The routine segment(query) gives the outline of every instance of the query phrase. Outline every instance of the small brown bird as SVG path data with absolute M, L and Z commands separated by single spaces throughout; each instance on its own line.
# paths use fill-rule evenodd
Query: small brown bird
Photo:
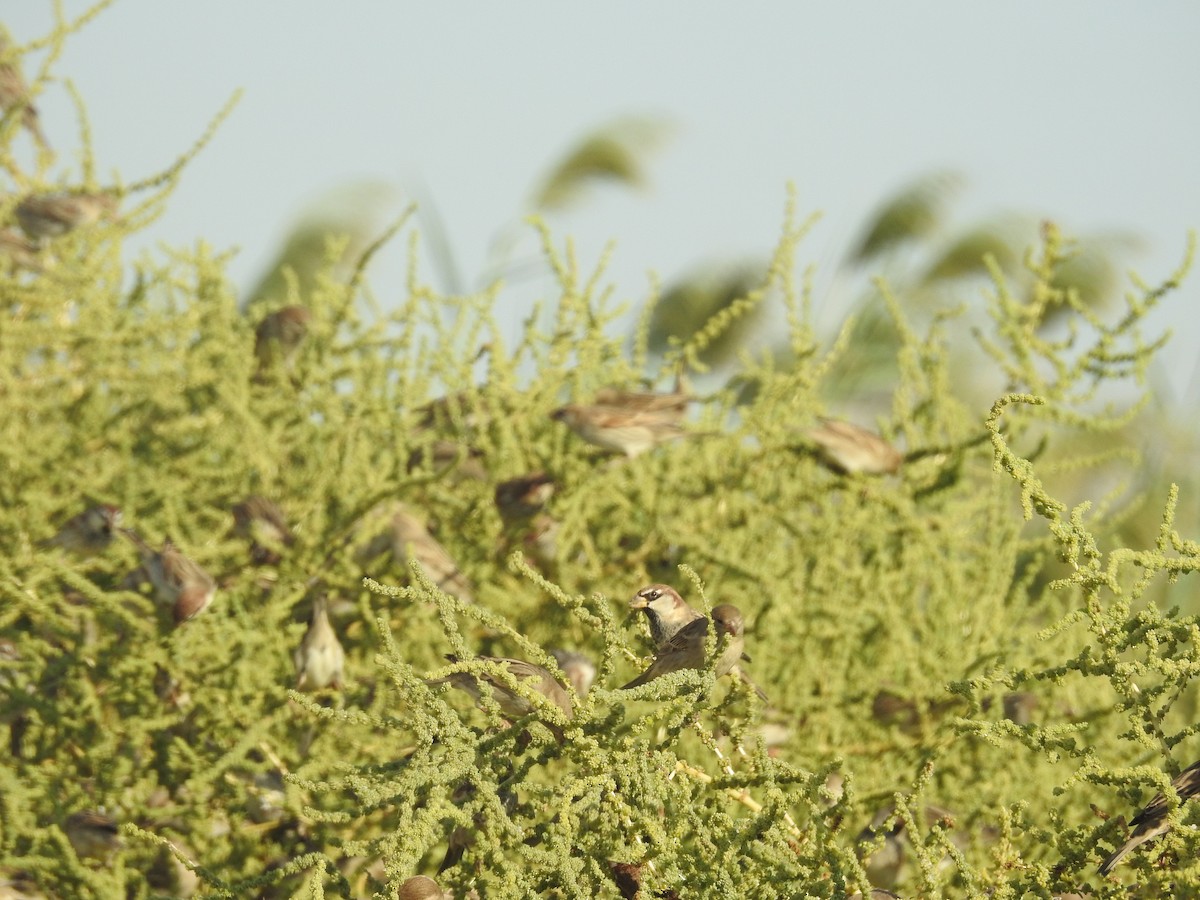
M 104 861 L 122 846 L 117 823 L 113 818 L 94 809 L 74 812 L 65 820 L 64 831 L 77 855 L 82 858 L 92 858 Z
M 36 242 L 63 235 L 78 228 L 90 226 L 116 211 L 118 200 L 113 194 L 105 192 L 58 192 L 25 197 L 16 207 L 17 222 L 29 238 Z
M 585 441 L 606 450 L 633 458 L 662 443 L 684 437 L 687 433 L 682 427 L 688 398 L 681 394 L 643 394 L 608 388 L 602 390 L 593 405 L 568 404 L 552 412 L 551 418 L 565 424 Z
M 427 576 L 441 589 L 468 603 L 475 602 L 470 584 L 448 552 L 428 531 L 423 521 L 407 506 L 399 503 L 391 521 L 392 552 L 400 563 L 406 565 L 411 560 L 416 560 L 424 570 Z
M 595 665 L 589 657 L 582 653 L 558 648 L 553 648 L 549 651 L 570 682 L 575 691 L 581 698 L 586 696 L 595 678 L 597 671 Z
M 892 445 L 876 434 L 847 422 L 827 418 L 822 420 L 820 425 L 809 430 L 806 435 L 816 446 L 821 461 L 833 471 L 843 474 L 895 474 L 903 461 L 903 455 Z
M 487 471 L 483 463 L 483 451 L 466 444 L 444 439 L 438 439 L 427 445 L 418 446 L 410 453 L 407 463 L 407 469 L 409 473 L 425 468 L 428 459 L 430 469 L 437 476 L 451 475 L 456 484 L 467 480 L 488 481 Z
M 532 474 L 507 480 L 497 485 L 494 494 L 494 502 L 502 518 L 508 523 L 527 519 L 539 513 L 555 492 L 555 480 L 543 472 L 537 472 Z
M 235 520 L 234 534 L 251 542 L 250 554 L 252 562 L 258 565 L 275 565 L 280 561 L 282 550 L 293 545 L 295 539 L 279 506 L 268 498 L 258 495 L 251 495 L 243 501 L 234 505 L 231 510 Z
M 43 542 L 43 546 L 57 546 L 81 557 L 91 556 L 101 552 L 110 546 L 120 525 L 122 514 L 118 507 L 106 504 L 100 504 L 89 508 L 69 519 L 54 536 Z
M 406 879 L 399 887 L 398 896 L 399 900 L 443 900 L 446 896 L 435 881 L 425 876 L 418 875 Z
M 19 70 L 15 55 L 10 52 L 10 44 L 5 34 L 0 33 L 0 59 L 5 59 L 0 65 L 0 113 L 19 108 L 22 125 L 27 129 L 42 148 L 48 150 L 49 145 L 40 126 L 40 119 L 27 85 Z
M 629 602 L 630 610 L 642 610 L 646 615 L 651 637 L 656 649 L 660 648 L 683 628 L 692 622 L 704 618 L 704 614 L 691 607 L 671 586 L 664 584 L 653 584 L 639 590 Z
M 345 652 L 328 618 L 327 599 L 319 595 L 313 602 L 311 623 L 293 657 L 297 673 L 297 689 L 315 691 L 331 687 L 340 690 L 343 684 Z
M 196 563 L 180 552 L 171 540 L 165 540 L 160 551 L 153 550 L 139 535 L 127 528 L 122 527 L 121 531 L 138 549 L 146 576 L 155 588 L 157 598 L 160 603 L 172 607 L 174 622 L 178 625 L 190 620 L 205 610 L 215 597 L 216 585 L 212 577 Z
M 630 689 L 643 685 L 667 674 L 687 669 L 702 669 L 705 665 L 705 639 L 708 632 L 709 618 L 701 618 L 680 629 L 673 637 L 660 647 L 651 665 L 644 673 L 621 688 Z M 741 658 L 744 650 L 743 619 L 739 610 L 730 604 L 720 604 L 712 610 L 712 618 L 718 633 L 718 654 L 714 667 L 714 675 L 719 678 L 730 672 Z
M 559 708 L 567 718 L 572 718 L 573 712 L 569 694 L 550 672 L 541 666 L 519 659 L 482 656 L 477 659 L 506 668 L 509 674 L 520 684 Z M 538 704 L 526 694 L 515 692 L 499 675 L 483 674 L 482 678 L 492 689 L 492 695 L 500 709 L 507 718 L 514 719 L 529 715 L 534 712 Z M 427 685 L 434 686 L 447 683 L 469 694 L 479 706 L 481 697 L 481 688 L 475 675 L 461 672 L 436 679 L 426 680 Z M 459 660 L 455 655 L 447 655 L 446 660 L 456 664 Z
M 1103 876 L 1112 871 L 1128 853 L 1143 843 L 1153 840 L 1167 832 L 1170 826 L 1168 818 L 1169 805 L 1164 794 L 1158 793 L 1129 823 L 1132 832 L 1128 840 L 1105 860 L 1099 867 L 1099 873 Z M 1200 792 L 1200 760 L 1182 771 L 1170 784 L 1182 804 Z
M 258 364 L 256 378 L 261 379 L 267 371 L 276 365 L 282 365 L 285 370 L 290 370 L 294 364 L 300 348 L 308 334 L 311 314 L 308 309 L 298 306 L 287 306 L 269 314 L 260 321 L 255 331 L 255 354 Z

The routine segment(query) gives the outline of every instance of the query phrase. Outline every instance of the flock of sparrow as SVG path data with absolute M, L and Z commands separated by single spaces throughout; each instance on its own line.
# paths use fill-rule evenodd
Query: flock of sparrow
M 637 591 L 629 606 L 646 614 L 655 657 L 643 673 L 622 687 L 631 690 L 672 672 L 709 667 L 718 678 L 733 672 L 762 694 L 739 666 L 745 657 L 743 616 L 736 607 L 721 603 L 707 616 L 692 607 L 670 585 L 654 584 Z M 84 555 L 100 553 L 119 535 L 133 543 L 142 566 L 123 586 L 147 582 L 178 626 L 210 607 L 218 589 L 215 579 L 167 539 L 157 551 L 131 529 L 122 526 L 120 510 L 101 503 L 69 519 L 46 544 Z M 589 444 L 632 459 L 661 444 L 690 435 L 682 426 L 692 397 L 678 385 L 671 393 L 636 392 L 615 388 L 601 388 L 591 404 L 567 404 L 551 414 Z M 581 653 L 554 649 L 562 676 L 526 660 L 482 656 L 491 674 L 457 672 L 427 681 L 429 685 L 449 684 L 482 701 L 481 679 L 503 714 L 515 720 L 535 713 L 537 702 L 549 702 L 569 720 L 573 705 L 561 676 L 580 694 L 587 693 L 596 669 Z M 95 223 L 116 211 L 117 197 L 107 192 L 72 191 L 27 195 L 14 208 L 18 228 L 0 228 L 0 252 L 19 268 L 41 269 L 39 253 L 45 241 Z M 930 451 L 903 454 L 883 438 L 846 421 L 826 420 L 808 432 L 809 449 L 833 471 L 845 474 L 894 474 L 902 464 Z M 319 595 L 313 602 L 311 622 L 294 655 L 298 689 L 341 688 L 346 655 L 329 619 L 327 601 Z M 391 542 L 398 558 L 416 558 L 438 586 L 470 602 L 470 588 L 458 567 L 413 512 L 398 503 L 391 511 Z M 542 511 L 554 489 L 553 480 L 541 472 L 499 484 L 494 497 L 504 519 L 532 520 L 527 548 L 536 555 L 552 556 L 554 524 Z M 291 369 L 308 331 L 311 314 L 301 306 L 288 306 L 263 318 L 255 332 L 259 379 L 275 366 Z M 251 540 L 251 558 L 257 563 L 277 562 L 279 550 L 294 539 L 281 511 L 269 500 L 255 495 L 234 507 L 235 532 Z M 80 856 L 105 857 L 120 844 L 115 820 L 92 810 L 73 813 L 63 824 L 68 838 Z M 1133 849 L 1167 831 L 1170 805 L 1160 792 L 1130 821 L 1131 837 L 1099 866 L 1106 875 Z M 13 63 L 0 62 L 0 111 L 19 110 L 20 121 L 43 149 L 49 148 L 24 80 Z M 433 880 L 418 875 L 404 883 L 399 896 L 413 900 L 444 896 Z M 1200 792 L 1199 761 L 1175 778 L 1171 786 L 1182 803 Z M 471 464 L 470 448 L 438 441 L 431 449 L 435 463 Z M 715 659 L 705 655 L 710 629 L 716 634 Z M 427 408 L 430 421 L 437 415 L 437 403 Z M 8 47 L 0 33 L 0 60 Z M 895 896 L 881 889 L 872 892 L 873 897 Z M 0 651 L 13 652 L 8 641 Z

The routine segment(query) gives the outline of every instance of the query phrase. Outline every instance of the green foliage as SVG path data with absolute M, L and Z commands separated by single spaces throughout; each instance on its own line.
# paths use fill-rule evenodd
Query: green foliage
M 53 897 L 154 897 L 184 892 L 153 874 L 182 858 L 210 896 L 393 896 L 408 876 L 435 872 L 449 845 L 467 835 L 472 842 L 438 880 L 458 897 L 619 897 L 613 864 L 631 867 L 647 896 L 841 897 L 886 882 L 907 896 L 1043 896 L 1070 890 L 1154 897 L 1200 890 L 1196 835 L 1180 828 L 1102 881 L 1094 870 L 1136 808 L 1197 754 L 1198 621 L 1159 602 L 1159 590 L 1200 566 L 1200 548 L 1176 529 L 1177 490 L 1148 499 L 1163 511 L 1152 543 L 1131 548 L 1116 541 L 1125 492 L 1068 504 L 1062 490 L 1076 471 L 1137 474 L 1138 461 L 1073 450 L 1072 433 L 1103 440 L 1133 415 L 1097 401 L 1102 386 L 1136 386 L 1163 340 L 1143 334 L 1144 318 L 1182 278 L 1132 290 L 1111 321 L 1059 284 L 1066 243 L 1053 228 L 1027 257 L 1028 291 L 993 266 L 976 358 L 1004 387 L 984 405 L 960 388 L 946 310 L 919 322 L 885 282 L 877 282 L 880 321 L 893 337 L 895 376 L 879 428 L 911 452 L 895 478 L 833 475 L 803 450 L 803 431 L 826 413 L 827 383 L 856 345 L 851 322 L 830 342 L 816 337 L 805 286 L 793 277 L 804 229 L 789 206 L 778 250 L 748 302 L 779 305 L 790 365 L 742 354 L 737 375 L 755 390 L 706 397 L 689 426 L 698 434 L 627 461 L 603 457 L 548 416 L 563 401 L 700 368 L 702 352 L 737 322 L 728 306 L 673 347 L 648 373 L 648 312 L 631 358 L 602 276 L 540 230 L 557 297 L 508 345 L 495 293 L 440 297 L 417 270 L 418 238 L 403 219 L 411 277 L 387 312 L 362 313 L 372 245 L 348 278 L 335 276 L 347 243 L 330 241 L 326 269 L 246 315 L 210 246 L 128 261 L 121 242 L 167 200 L 171 178 L 120 217 L 49 241 L 40 271 L 0 268 L 0 541 L 8 550 L 0 560 L 0 717 L 10 737 L 0 754 L 0 878 L 25 878 Z M 695 606 L 734 603 L 746 614 L 750 673 L 771 698 L 765 706 L 740 681 L 683 671 L 630 694 L 615 689 L 643 668 L 650 646 L 624 603 L 645 582 L 672 581 Z M 116 504 L 152 545 L 169 536 L 220 582 L 213 608 L 179 628 L 164 620 L 124 541 L 84 560 L 43 544 L 88 498 Z M 596 685 L 567 718 L 549 704 L 513 724 L 495 706 L 424 682 L 447 673 L 446 652 L 482 674 L 481 654 L 516 656 L 554 669 L 550 647 L 579 648 L 598 661 Z M 396 500 L 418 509 L 475 589 L 473 605 L 448 594 L 378 540 Z M 348 656 L 345 691 L 295 694 L 291 659 L 319 589 Z M 555 545 L 535 563 L 521 552 L 529 526 L 503 521 L 491 498 L 497 483 L 539 469 L 554 476 Z M 297 538 L 277 563 L 255 564 L 231 527 L 230 505 L 255 492 L 277 500 Z M 300 302 L 312 315 L 294 364 L 258 370 L 253 333 L 261 315 Z M 77 857 L 62 828 L 71 811 L 103 807 L 123 824 L 112 866 Z M 1028 722 L 1005 718 L 1006 701 L 1022 691 L 1037 700 Z M 1062 309 L 1068 338 L 1048 338 L 1039 325 L 1051 305 Z M 448 466 L 432 462 L 439 439 L 465 448 Z M 903 867 L 881 863 L 902 827 Z M 458 399 L 433 415 L 421 408 L 440 395 Z M 468 470 L 466 446 L 477 449 L 483 477 Z

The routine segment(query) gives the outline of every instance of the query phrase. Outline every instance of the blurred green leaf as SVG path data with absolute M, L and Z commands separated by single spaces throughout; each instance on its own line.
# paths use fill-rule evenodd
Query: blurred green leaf
M 906 243 L 926 237 L 933 233 L 943 218 L 945 205 L 953 193 L 960 189 L 965 179 L 953 172 L 939 172 L 922 178 L 884 203 L 869 224 L 851 256 L 851 261 L 855 263 L 865 262 L 891 251 Z
M 661 353 L 666 350 L 672 337 L 685 342 L 711 319 L 766 281 L 767 263 L 760 261 L 721 264 L 694 271 L 668 287 L 654 308 L 649 327 L 648 344 L 651 351 Z M 731 358 L 744 339 L 761 320 L 763 306 L 760 304 L 731 320 L 700 355 L 705 363 L 720 364 Z
M 628 118 L 606 125 L 587 136 L 568 153 L 552 170 L 536 193 L 533 203 L 534 210 L 541 212 L 563 208 L 575 201 L 592 183 L 609 181 L 632 187 L 639 187 L 646 182 L 645 165 L 650 154 L 659 147 L 672 130 L 666 122 L 645 118 Z
M 984 257 L 992 255 L 1004 272 L 1012 272 L 1020 265 L 1023 248 L 1036 236 L 1031 222 L 1024 217 L 1010 216 L 980 224 L 955 236 L 928 267 L 919 282 L 922 286 L 985 273 Z

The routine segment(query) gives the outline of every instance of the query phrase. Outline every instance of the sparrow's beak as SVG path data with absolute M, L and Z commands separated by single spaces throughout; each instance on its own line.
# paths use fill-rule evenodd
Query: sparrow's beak
M 646 608 L 649 606 L 648 601 L 642 596 L 639 594 L 633 597 L 629 602 L 629 606 L 631 610 L 638 610 Z

